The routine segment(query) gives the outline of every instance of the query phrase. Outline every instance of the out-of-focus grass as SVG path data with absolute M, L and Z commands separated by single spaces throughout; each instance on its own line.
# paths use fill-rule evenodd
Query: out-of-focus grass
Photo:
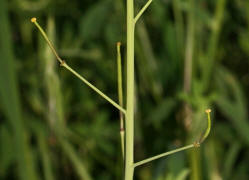
M 116 81 L 116 41 L 122 41 L 122 58 L 125 59 L 125 3 L 121 1 L 102 0 L 94 1 L 63 1 L 59 2 L 51 0 L 46 4 L 39 4 L 34 8 L 29 4 L 12 1 L 0 0 L 0 94 L 0 179 L 87 179 L 91 178 L 101 180 L 122 179 L 122 159 L 120 147 L 118 112 L 113 111 L 112 107 L 64 70 L 60 68 L 43 40 L 33 29 L 29 21 L 30 17 L 37 16 L 41 19 L 41 24 L 47 31 L 62 57 L 79 72 L 114 99 L 118 100 Z M 163 1 L 153 1 L 150 8 L 138 23 L 136 30 L 136 96 L 136 122 L 135 159 L 139 160 L 182 145 L 186 141 L 196 140 L 205 127 L 204 109 L 211 106 L 213 110 L 213 120 L 211 135 L 198 151 L 189 151 L 189 153 L 180 153 L 136 169 L 135 176 L 140 179 L 179 180 L 190 179 L 248 179 L 249 157 L 246 151 L 248 147 L 248 96 L 249 80 L 248 67 L 249 7 L 247 1 L 194 1 L 195 7 L 183 0 Z M 191 46 L 187 40 L 188 19 L 186 18 L 189 13 L 194 14 L 193 45 L 193 52 L 190 90 L 188 94 L 183 92 L 185 50 Z M 191 122 L 188 129 L 184 124 L 184 117 L 182 108 L 184 103 L 188 103 L 192 110 Z M 137 1 L 134 6 L 139 7 L 145 2 Z
M 29 141 L 29 134 L 26 129 L 22 114 L 21 105 L 19 94 L 19 90 L 17 78 L 16 63 L 15 56 L 13 52 L 13 46 L 11 34 L 11 28 L 10 28 L 8 11 L 6 1 L 4 0 L 0 2 L 0 19 L 1 23 L 0 30 L 0 51 L 1 55 L 0 68 L 0 87 L 2 110 L 6 119 L 2 125 L 1 130 L 2 135 L 1 140 L 1 160 L 0 175 L 3 176 L 5 175 L 8 169 L 15 162 L 17 166 L 13 169 L 13 178 L 17 178 L 18 177 L 23 180 L 39 179 L 37 175 L 36 176 L 35 165 L 33 159 L 33 155 Z M 7 147 L 3 146 L 6 145 Z

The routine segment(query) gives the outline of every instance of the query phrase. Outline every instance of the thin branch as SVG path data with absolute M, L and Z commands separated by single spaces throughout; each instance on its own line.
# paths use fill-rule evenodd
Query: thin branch
M 149 0 L 143 7 L 139 12 L 134 19 L 134 25 L 141 16 L 144 12 L 149 6 L 152 2 L 152 0 Z
M 163 153 L 147 159 L 141 161 L 136 163 L 134 163 L 134 167 L 136 167 L 149 162 L 155 160 L 169 155 L 172 154 L 188 149 L 195 147 L 198 147 L 193 144 L 190 144 L 190 145 L 182 147 L 183 148 L 180 148 L 170 151 Z
M 87 85 L 91 88 L 97 93 L 101 96 L 118 109 L 125 114 L 126 112 L 126 110 L 119 105 L 110 98 L 97 88 L 88 81 L 83 77 L 75 71 L 69 66 L 67 65 L 65 61 L 60 58 L 54 47 L 48 38 L 46 34 L 42 28 L 38 23 L 36 20 L 36 18 L 33 18 L 32 17 L 31 22 L 34 23 L 41 33 L 44 38 L 55 55 L 57 59 L 60 63 L 60 65 L 67 69 L 68 70 L 72 73 Z
M 63 61 L 61 65 L 62 66 L 66 68 L 67 69 L 81 80 L 96 92 L 110 103 L 125 114 L 126 113 L 125 109 L 124 109 L 111 99 L 101 91 L 97 88 L 84 78 L 75 71 Z
M 118 82 L 118 88 L 119 104 L 122 108 L 123 106 L 123 95 L 122 78 L 122 70 L 121 55 L 120 48 L 121 44 L 119 41 L 117 44 L 117 66 Z M 122 156 L 124 160 L 124 136 L 125 132 L 124 127 L 124 119 L 123 114 L 120 110 L 120 132 L 121 144 Z

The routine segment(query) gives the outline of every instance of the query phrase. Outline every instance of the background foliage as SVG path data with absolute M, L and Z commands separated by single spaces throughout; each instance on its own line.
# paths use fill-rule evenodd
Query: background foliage
M 125 78 L 125 48 L 126 44 L 125 1 L 117 0 L 98 0 L 94 1 L 66 0 L 0 0 L 0 174 L 0 179 L 40 180 L 70 179 L 99 180 L 122 179 L 122 163 L 119 133 L 119 112 L 68 72 L 60 68 L 53 55 L 41 36 L 30 22 L 30 18 L 36 16 L 41 25 L 45 28 L 50 38 L 55 44 L 61 56 L 75 69 L 117 102 L 116 42 L 122 41 L 123 68 Z M 204 110 L 209 107 L 213 109 L 212 115 L 213 125 L 210 137 L 199 149 L 182 152 L 135 169 L 135 179 L 148 180 L 202 180 L 237 179 L 244 180 L 249 179 L 249 123 L 248 118 L 249 60 L 249 1 L 241 0 L 232 1 L 222 0 L 155 0 L 146 12 L 136 28 L 135 60 L 136 72 L 135 161 L 170 150 L 196 140 L 206 125 Z M 135 6 L 138 10 L 146 1 L 143 0 L 135 0 Z

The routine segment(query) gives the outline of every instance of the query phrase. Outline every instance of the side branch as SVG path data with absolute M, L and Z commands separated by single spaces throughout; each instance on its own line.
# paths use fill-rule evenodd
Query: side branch
M 32 18 L 31 21 L 33 23 L 34 23 L 41 33 L 44 38 L 55 55 L 57 59 L 60 63 L 60 65 L 67 69 L 68 70 L 81 80 L 83 82 L 91 88 L 97 93 L 105 99 L 115 107 L 125 114 L 126 112 L 126 110 L 119 105 L 110 98 L 97 88 L 88 81 L 74 70 L 69 66 L 67 65 L 65 61 L 60 58 L 54 47 L 48 38 L 46 34 L 42 28 L 38 23 L 36 20 L 36 18 Z
M 135 163 L 134 162 L 134 167 L 136 167 L 149 162 L 155 160 L 169 155 L 172 154 L 188 149 L 195 147 L 198 147 L 193 144 L 190 144 L 190 145 L 182 147 L 183 148 L 180 148 L 170 151 L 160 154 L 150 158 L 148 158 L 139 162 Z
M 61 64 L 61 66 L 62 66 L 67 69 L 77 77 L 81 80 L 87 85 L 91 88 L 97 93 L 105 99 L 115 107 L 121 111 L 125 114 L 126 113 L 125 109 L 124 109 L 110 98 L 97 88 L 88 81 L 83 77 L 75 71 L 63 61 Z
M 134 25 L 141 16 L 144 12 L 149 6 L 151 4 L 152 0 L 149 0 L 139 12 L 134 19 Z
M 136 163 L 134 163 L 134 168 L 141 165 L 157 159 L 167 156 L 171 154 L 172 154 L 188 149 L 195 147 L 196 148 L 200 147 L 200 144 L 204 142 L 204 141 L 208 136 L 210 134 L 211 126 L 211 119 L 210 117 L 211 109 L 208 109 L 205 111 L 207 115 L 207 123 L 208 121 L 207 127 L 205 131 L 201 137 L 200 137 L 198 141 L 197 141 L 192 144 L 170 151 L 157 155 L 147 159 L 141 161 Z

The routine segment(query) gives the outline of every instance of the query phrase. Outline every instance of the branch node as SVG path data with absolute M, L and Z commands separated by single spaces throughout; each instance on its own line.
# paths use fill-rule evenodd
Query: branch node
M 60 66 L 65 66 L 66 63 L 65 60 L 63 60 L 60 62 Z
M 200 143 L 197 141 L 193 143 L 194 148 L 199 148 L 200 147 Z

